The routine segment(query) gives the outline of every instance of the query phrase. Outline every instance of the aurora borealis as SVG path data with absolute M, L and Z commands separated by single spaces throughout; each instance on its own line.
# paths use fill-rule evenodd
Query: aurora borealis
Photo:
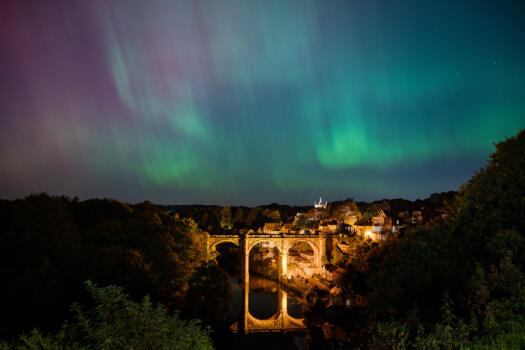
M 422 198 L 434 192 L 455 190 L 485 163 L 495 143 L 525 127 L 525 6 L 522 1 L 310 1 L 306 0 L 158 1 L 43 1 L 3 1 L 0 5 L 0 198 L 15 198 L 39 191 L 83 197 L 113 197 L 132 202 L 147 200 L 176 204 L 208 203 L 253 205 L 274 202 L 303 205 L 317 198 L 371 200 L 387 197 Z

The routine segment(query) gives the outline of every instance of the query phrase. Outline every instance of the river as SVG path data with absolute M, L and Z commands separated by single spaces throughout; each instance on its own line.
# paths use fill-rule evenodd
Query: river
M 231 316 L 232 328 L 235 334 L 231 342 L 226 346 L 220 348 L 235 349 L 270 349 L 274 350 L 281 349 L 296 349 L 298 350 L 307 349 L 306 333 L 306 329 L 288 329 L 285 327 L 279 330 L 270 332 L 254 330 L 250 328 L 249 334 L 245 336 L 242 324 L 247 315 L 243 314 L 244 292 L 244 283 L 240 278 L 231 277 L 230 282 L 232 286 L 233 296 L 232 311 Z M 272 319 L 278 318 L 279 312 L 279 307 L 283 305 L 283 300 L 279 303 L 279 298 L 284 296 L 286 300 L 285 304 L 286 314 L 295 319 L 301 320 L 303 316 L 303 308 L 300 302 L 294 297 L 286 294 L 277 282 L 267 279 L 255 276 L 250 276 L 249 281 L 248 306 L 250 319 L 262 320 L 263 323 Z M 283 321 L 282 325 L 286 325 Z
M 261 319 L 266 319 L 275 315 L 279 307 L 279 297 L 278 293 L 279 287 L 278 283 L 261 277 L 250 277 L 249 306 L 249 312 L 254 318 Z M 230 282 L 232 286 L 233 293 L 232 320 L 237 320 L 241 318 L 244 288 L 242 280 L 238 278 L 230 278 Z M 291 317 L 299 319 L 303 318 L 303 310 L 302 305 L 294 296 L 287 296 L 287 312 Z

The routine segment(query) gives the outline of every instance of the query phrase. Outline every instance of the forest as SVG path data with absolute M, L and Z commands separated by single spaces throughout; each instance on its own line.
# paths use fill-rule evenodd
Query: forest
M 57 349 L 80 348 L 106 349 L 153 348 L 208 349 L 220 343 L 216 335 L 223 333 L 227 324 L 225 317 L 231 307 L 231 288 L 226 274 L 215 264 L 206 262 L 205 229 L 217 227 L 223 229 L 258 224 L 268 219 L 287 221 L 297 212 L 312 209 L 274 205 L 252 208 L 177 206 L 166 208 L 147 202 L 132 205 L 112 199 L 83 200 L 45 194 L 32 194 L 21 200 L 0 200 L 0 271 L 1 277 L 0 349 Z M 446 194 L 449 215 L 444 222 L 379 244 L 371 244 L 357 237 L 352 238 L 356 253 L 346 265 L 347 274 L 337 283 L 354 301 L 350 308 L 331 310 L 322 305 L 310 305 L 306 317 L 313 330 L 313 348 L 394 349 L 525 349 L 525 130 L 516 135 L 495 145 L 496 149 L 485 166 L 455 193 Z M 346 338 L 327 341 L 316 335 L 315 327 L 328 320 L 348 333 Z M 362 215 L 379 207 L 383 201 L 368 204 L 356 203 Z M 386 203 L 391 206 L 410 207 L 415 203 L 396 200 Z M 426 206 L 437 200 L 435 196 L 424 202 Z
M 197 317 L 208 326 L 212 325 L 219 329 L 224 309 L 230 307 L 230 291 L 226 275 L 217 266 L 206 264 L 206 236 L 192 219 L 178 219 L 148 202 L 132 205 L 109 199 L 80 201 L 76 199 L 38 194 L 20 200 L 0 202 L 0 217 L 2 224 L 0 239 L 0 263 L 3 286 L 0 290 L 1 307 L 0 320 L 0 336 L 10 342 L 20 334 L 28 334 L 33 328 L 43 332 L 56 332 L 75 315 L 71 308 L 75 302 L 88 308 L 98 306 L 96 297 L 116 303 L 123 298 L 129 301 L 129 309 L 138 308 L 137 322 L 148 322 L 153 315 L 193 330 L 197 342 L 203 336 L 206 340 L 205 345 L 211 344 L 206 327 L 195 321 L 182 321 Z M 202 310 L 200 297 L 210 295 L 206 302 L 216 313 Z M 167 314 L 159 314 L 154 307 L 160 302 Z M 138 313 L 145 306 L 137 303 L 148 295 L 147 308 Z M 105 348 L 118 348 L 118 342 Z M 111 326 L 100 323 L 101 330 Z M 77 329 L 80 324 L 75 324 L 68 330 Z M 101 344 L 90 341 L 94 348 Z M 196 345 L 189 341 L 189 349 Z M 118 288 L 109 291 L 103 288 Z M 217 298 L 212 291 L 218 291 Z M 100 321 L 100 315 L 94 318 Z
M 347 266 L 348 272 L 340 282 L 340 286 L 357 301 L 347 310 L 329 313 L 325 311 L 311 314 L 311 318 L 318 324 L 328 320 L 346 330 L 351 335 L 343 340 L 334 341 L 333 347 L 374 349 L 525 349 L 525 286 L 524 282 L 525 244 L 525 130 L 515 136 L 495 145 L 496 150 L 491 156 L 486 167 L 477 172 L 459 191 L 449 208 L 450 215 L 444 223 L 425 230 L 410 232 L 401 238 L 388 241 L 383 244 L 373 245 L 356 237 L 354 243 L 356 253 Z

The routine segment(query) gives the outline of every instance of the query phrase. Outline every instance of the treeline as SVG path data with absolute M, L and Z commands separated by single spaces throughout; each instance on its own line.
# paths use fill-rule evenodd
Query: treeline
M 521 131 L 518 135 L 497 144 L 487 166 L 475 174 L 467 184 L 463 185 L 450 209 L 450 215 L 445 224 L 430 229 L 410 233 L 400 239 L 389 241 L 375 247 L 365 242 L 356 242 L 357 258 L 349 262 L 347 275 L 339 283 L 347 295 L 355 297 L 351 310 L 344 311 L 329 320 L 348 332 L 352 336 L 336 342 L 342 349 L 347 347 L 377 349 L 525 349 L 525 131 Z
M 427 218 L 431 218 L 440 214 L 443 210 L 447 211 L 454 201 L 458 191 L 447 191 L 449 192 L 435 193 L 431 194 L 428 198 L 423 199 L 419 199 L 412 201 L 400 198 L 394 199 L 386 199 L 369 202 L 358 202 L 356 203 L 362 215 L 371 217 L 376 215 L 381 209 L 398 215 L 399 212 L 406 211 L 422 211 L 424 216 Z
M 314 213 L 314 206 L 295 206 L 283 205 L 275 203 L 267 205 L 253 207 L 235 206 L 178 205 L 159 206 L 170 214 L 193 219 L 198 225 L 200 229 L 213 233 L 221 232 L 233 229 L 252 229 L 256 230 L 268 222 L 292 223 L 297 213 L 312 213 L 316 216 L 321 216 L 325 218 L 346 219 L 349 214 L 356 214 L 358 219 L 364 216 L 374 217 L 382 209 L 397 214 L 402 211 L 423 210 L 425 216 L 430 218 L 440 214 L 439 210 L 445 209 L 452 203 L 457 192 L 451 191 L 432 194 L 429 198 L 412 201 L 403 199 L 385 199 L 372 202 L 355 202 L 352 198 L 328 203 L 327 209 Z
M 223 207 L 219 206 L 191 205 L 179 205 L 161 206 L 163 209 L 172 214 L 177 214 L 181 217 L 186 217 L 191 218 L 196 221 L 201 229 L 211 232 L 220 232 L 224 230 L 251 228 L 256 229 L 263 226 L 267 222 L 292 222 L 297 212 L 307 211 L 313 207 L 306 206 L 291 206 L 274 203 L 272 204 L 254 207 L 234 206 L 227 206 Z
M 0 290 L 0 339 L 10 339 L 36 327 L 45 332 L 58 330 L 65 320 L 71 317 L 70 308 L 73 301 L 92 306 L 92 301 L 84 287 L 84 282 L 90 280 L 101 286 L 114 285 L 121 287 L 135 301 L 148 294 L 154 303 L 161 302 L 168 311 L 180 310 L 185 318 L 201 318 L 206 324 L 222 326 L 225 320 L 224 310 L 231 306 L 231 292 L 226 275 L 216 266 L 206 264 L 206 237 L 193 220 L 177 218 L 148 202 L 132 205 L 110 199 L 80 200 L 37 193 L 20 200 L 0 201 L 0 279 L 2 283 Z M 212 310 L 222 311 L 218 313 L 202 310 L 203 301 Z M 216 296 L 209 290 L 202 287 L 204 283 L 220 293 Z

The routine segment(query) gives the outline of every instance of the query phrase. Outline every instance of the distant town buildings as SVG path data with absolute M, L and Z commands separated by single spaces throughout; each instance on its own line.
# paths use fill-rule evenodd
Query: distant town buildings
M 434 208 L 431 212 L 422 207 L 415 207 L 410 210 L 397 211 L 384 209 L 380 209 L 375 215 L 362 216 L 355 205 L 344 204 L 328 210 L 328 203 L 321 198 L 314 202 L 314 208 L 307 212 L 296 214 L 292 222 L 266 222 L 255 231 L 248 228 L 239 230 L 239 234 L 248 235 L 258 234 L 277 235 L 317 235 L 321 234 L 348 235 L 356 234 L 375 241 L 384 241 L 405 232 L 426 227 L 436 221 L 445 220 L 448 214 L 445 209 Z M 347 254 L 340 246 L 341 254 Z
M 394 213 L 388 212 L 382 209 L 381 208 L 376 216 L 363 218 L 357 221 L 354 225 L 358 234 L 376 241 L 384 240 L 390 237 L 394 234 L 397 234 L 400 230 L 400 226 L 399 221 Z

